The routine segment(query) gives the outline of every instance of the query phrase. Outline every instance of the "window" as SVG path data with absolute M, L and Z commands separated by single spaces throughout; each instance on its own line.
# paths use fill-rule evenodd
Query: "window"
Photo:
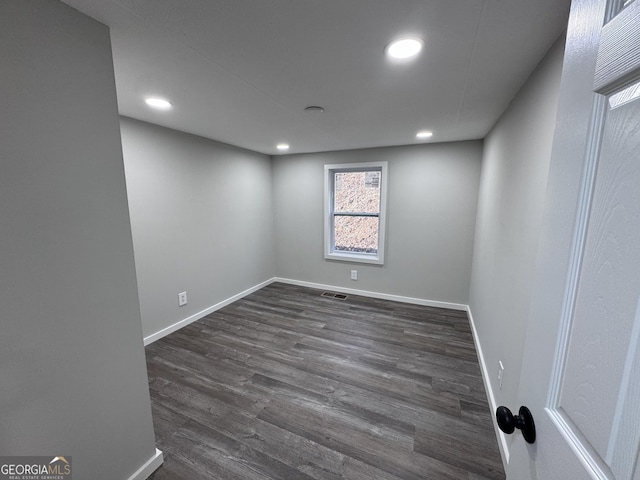
M 325 258 L 330 259 L 379 264 L 384 264 L 384 247 L 387 162 L 325 165 Z

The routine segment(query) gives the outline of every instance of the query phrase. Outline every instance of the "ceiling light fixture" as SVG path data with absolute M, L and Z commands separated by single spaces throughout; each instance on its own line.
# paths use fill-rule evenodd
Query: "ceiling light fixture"
M 165 99 L 157 97 L 149 97 L 145 99 L 145 103 L 150 106 L 157 109 L 164 110 L 168 110 L 172 108 L 172 103 Z
M 389 44 L 386 49 L 388 55 L 393 58 L 398 59 L 406 59 L 417 55 L 421 50 L 423 46 L 423 40 L 416 37 L 409 38 L 403 38 L 395 41 Z
M 433 136 L 433 132 L 429 131 L 421 131 L 417 133 L 416 136 L 419 139 L 424 139 L 429 138 Z
M 307 112 L 317 113 L 321 113 L 324 112 L 324 108 L 320 106 L 316 106 L 315 105 L 311 106 L 307 106 L 304 110 Z
M 276 148 L 281 151 L 285 151 L 289 149 L 290 147 L 290 145 L 285 143 L 281 143 L 277 145 Z

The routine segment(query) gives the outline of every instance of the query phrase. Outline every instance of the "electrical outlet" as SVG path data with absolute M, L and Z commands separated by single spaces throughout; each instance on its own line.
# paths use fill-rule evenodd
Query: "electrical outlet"
M 498 363 L 498 377 L 499 389 L 502 390 L 503 381 L 504 373 L 504 366 L 501 360 Z
M 187 295 L 186 291 L 184 292 L 180 292 L 178 295 L 178 304 L 179 306 L 183 306 L 187 304 Z
M 358 274 L 357 270 L 351 270 L 351 280 L 356 280 L 356 282 L 358 278 Z

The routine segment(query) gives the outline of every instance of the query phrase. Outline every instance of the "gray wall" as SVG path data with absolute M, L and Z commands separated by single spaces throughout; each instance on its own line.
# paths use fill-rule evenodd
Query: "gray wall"
M 485 139 L 470 293 L 470 305 L 489 376 L 491 390 L 498 405 L 516 406 L 517 397 L 538 242 L 540 232 L 554 128 L 563 56 L 563 41 L 559 41 L 546 56 L 489 134 Z M 498 388 L 497 371 L 499 360 L 505 365 L 502 391 Z
M 278 277 L 301 281 L 436 301 L 467 304 L 482 148 L 482 141 L 465 142 L 432 144 L 274 157 L 275 233 Z M 386 251 L 385 266 L 379 266 L 332 261 L 323 259 L 323 165 L 384 160 L 389 162 Z M 350 269 L 358 269 L 358 281 L 350 281 Z
M 133 253 L 121 150 L 115 87 L 108 29 L 60 2 L 49 0 L 3 0 L 0 4 L 0 172 L 0 386 L 0 454 L 5 455 L 72 455 L 74 479 L 126 479 L 156 454 L 142 340 Z
M 275 276 L 271 157 L 206 139 L 126 118 L 121 118 L 122 140 L 133 235 L 144 337 L 148 337 Z M 187 290 L 188 304 L 178 308 L 177 293 Z

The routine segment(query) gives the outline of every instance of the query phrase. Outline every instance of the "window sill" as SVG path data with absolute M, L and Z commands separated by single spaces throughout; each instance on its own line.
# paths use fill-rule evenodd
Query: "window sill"
M 354 253 L 341 253 L 333 252 L 331 253 L 326 253 L 324 256 L 325 259 L 330 260 L 344 261 L 348 262 L 361 263 L 383 265 L 385 260 L 379 256 L 381 255 L 362 254 Z

